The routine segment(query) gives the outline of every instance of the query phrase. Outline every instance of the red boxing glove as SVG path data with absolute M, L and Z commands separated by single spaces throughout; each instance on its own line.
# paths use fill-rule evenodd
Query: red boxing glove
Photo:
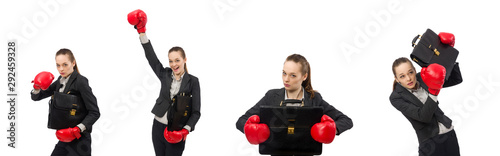
M 261 124 L 260 121 L 260 117 L 257 115 L 252 115 L 247 121 L 244 127 L 244 132 L 247 139 L 250 143 L 255 145 L 258 144 L 265 142 L 269 137 L 270 136 L 270 132 L 269 127 L 265 124 Z
M 56 137 L 62 142 L 70 142 L 74 140 L 75 138 L 78 139 L 81 137 L 80 131 L 81 132 L 79 127 L 72 127 L 74 128 L 70 128 L 58 130 L 56 132 Z
M 428 90 L 430 94 L 434 95 L 438 95 L 444 83 L 446 74 L 446 69 L 441 65 L 434 63 L 432 64 L 431 64 L 427 67 L 422 67 L 421 72 L 421 77 L 424 83 L 428 86 Z
M 181 142 L 181 141 L 185 141 L 187 136 L 189 133 L 189 131 L 185 129 L 183 129 L 179 131 L 168 131 L 167 128 L 164 131 L 164 136 L 167 141 L 168 142 L 173 144 Z
M 316 123 L 311 129 L 311 135 L 313 139 L 321 143 L 325 143 L 327 144 L 331 143 L 334 139 L 336 134 L 336 125 L 333 119 L 331 118 L 327 115 L 323 115 L 320 123 Z
M 443 44 L 447 44 L 453 47 L 454 47 L 455 41 L 455 37 L 452 33 L 442 32 L 437 35 L 439 36 L 441 41 Z
M 128 21 L 132 26 L 133 24 L 136 30 L 137 28 L 138 33 L 145 33 L 146 29 L 145 26 L 147 22 L 147 18 L 146 14 L 142 10 L 138 9 L 129 13 L 127 17 Z
M 30 83 L 34 83 L 33 86 L 33 88 L 37 90 L 40 89 L 45 90 L 49 87 L 52 82 L 54 78 L 53 74 L 50 74 L 52 73 L 45 71 L 43 71 L 36 75 L 36 76 L 32 82 Z

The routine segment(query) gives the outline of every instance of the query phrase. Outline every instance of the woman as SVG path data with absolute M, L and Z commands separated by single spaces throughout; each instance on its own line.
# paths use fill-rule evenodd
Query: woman
M 160 94 L 151 112 L 155 115 L 152 130 L 152 138 L 155 152 L 157 156 L 181 156 L 184 150 L 186 137 L 194 128 L 200 117 L 200 88 L 198 78 L 188 73 L 186 65 L 186 56 L 184 50 L 180 47 L 174 47 L 169 50 L 168 55 L 170 68 L 165 68 L 161 63 L 157 57 L 151 43 L 145 33 L 145 27 L 147 20 L 146 14 L 141 10 L 136 10 L 128 14 L 128 20 L 130 24 L 134 25 L 138 32 L 140 40 L 144 49 L 146 57 L 153 71 L 154 71 L 161 83 L 161 87 Z M 183 106 L 184 103 L 189 109 L 179 111 Z
M 397 109 L 409 120 L 416 132 L 419 142 L 419 154 L 422 156 L 440 156 L 444 155 L 449 156 L 453 156 L 460 155 L 458 143 L 457 139 L 451 119 L 447 117 L 439 107 L 437 97 L 442 87 L 449 87 L 461 83 L 462 79 L 458 64 L 456 63 L 448 80 L 445 81 L 446 70 L 440 65 L 436 64 L 432 64 L 427 67 L 423 67 L 421 73 L 416 73 L 415 69 L 409 59 L 403 57 L 395 60 L 392 67 L 392 70 L 395 77 L 392 94 L 390 96 L 390 100 L 393 106 Z
M 301 100 L 304 102 L 304 106 L 319 106 L 323 108 L 323 116 L 322 121 L 328 121 L 333 123 L 333 121 L 337 128 L 326 132 L 321 130 L 316 134 L 321 134 L 328 137 L 317 137 L 313 134 L 313 139 L 321 143 L 329 143 L 333 141 L 333 137 L 340 134 L 348 129 L 352 128 L 353 124 L 351 119 L 322 99 L 322 96 L 314 90 L 311 84 L 311 68 L 306 58 L 298 54 L 294 54 L 287 57 L 283 67 L 282 77 L 284 88 L 269 90 L 263 98 L 254 106 L 238 119 L 236 125 L 237 129 L 244 133 L 251 144 L 259 144 L 267 140 L 269 136 L 269 129 L 267 125 L 263 124 L 259 124 L 260 106 L 280 106 L 280 102 L 286 99 L 292 99 Z M 246 127 L 256 126 L 258 130 L 254 131 Z M 315 125 L 311 130 L 311 133 L 313 133 Z M 329 126 L 325 126 L 324 130 L 328 129 Z
M 69 128 L 56 128 L 60 122 L 56 122 L 57 118 L 51 118 L 50 116 L 55 116 L 59 115 L 55 108 L 53 108 L 57 99 L 53 97 L 50 105 L 49 124 L 49 128 L 58 129 L 56 132 L 56 137 L 60 140 L 56 145 L 51 155 L 91 155 L 91 138 L 92 126 L 100 116 L 100 114 L 96 98 L 92 92 L 92 90 L 88 83 L 88 79 L 79 73 L 75 58 L 72 52 L 68 49 L 60 49 L 56 54 L 55 61 L 56 59 L 57 70 L 59 71 L 60 75 L 54 83 L 50 84 L 52 82 L 53 78 L 52 74 L 45 72 L 38 74 L 33 82 L 34 84 L 34 89 L 31 93 L 32 100 L 37 101 L 60 93 L 73 95 L 81 99 L 84 107 L 76 106 L 72 115 L 81 116 L 84 118 L 78 123 L 76 123 Z M 70 118 L 64 118 L 65 121 L 60 121 L 70 123 L 74 120 Z

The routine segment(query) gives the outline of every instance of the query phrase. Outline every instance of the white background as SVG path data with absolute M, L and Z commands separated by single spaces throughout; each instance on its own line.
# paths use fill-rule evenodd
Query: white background
M 412 50 L 410 43 L 413 37 L 429 28 L 437 32 L 450 32 L 456 35 L 456 47 L 460 52 L 458 59 L 464 80 L 462 84 L 442 90 L 439 97 L 441 109 L 454 121 L 462 155 L 499 155 L 499 111 L 500 73 L 497 67 L 499 35 L 498 6 L 490 1 L 418 1 L 406 0 L 360 1 L 252 1 L 240 0 L 178 1 L 159 2 L 155 1 L 69 1 L 42 0 L 38 1 L 2 1 L 0 10 L 2 47 L 4 52 L 1 56 L 0 64 L 6 65 L 7 39 L 17 38 L 19 43 L 18 54 L 18 100 L 16 113 L 18 121 L 17 148 L 13 149 L 7 146 L 8 139 L 4 138 L 0 142 L 0 155 L 49 155 L 57 141 L 54 130 L 47 129 L 48 99 L 37 102 L 30 100 L 31 81 L 38 72 L 47 71 L 57 74 L 54 55 L 61 48 L 69 48 L 74 52 L 81 74 L 87 77 L 100 106 L 101 116 L 94 126 L 92 149 L 93 155 L 154 155 L 151 137 L 153 116 L 150 112 L 159 91 L 159 82 L 148 65 L 136 31 L 126 20 L 127 13 L 140 8 L 148 15 L 147 33 L 161 61 L 168 66 L 167 50 L 173 46 L 181 46 L 187 51 L 187 65 L 189 72 L 200 79 L 202 98 L 202 114 L 195 131 L 189 134 L 184 155 L 236 155 L 249 156 L 258 155 L 258 146 L 250 145 L 242 133 L 235 128 L 235 121 L 262 97 L 267 90 L 282 87 L 281 75 L 282 65 L 286 56 L 298 52 L 308 59 L 312 67 L 312 84 L 323 96 L 325 100 L 353 119 L 354 127 L 336 138 L 333 143 L 323 145 L 323 155 L 379 155 L 412 156 L 417 155 L 418 141 L 411 124 L 388 102 L 394 78 L 391 69 L 392 61 L 399 57 L 408 57 Z M 0 127 L 8 127 L 7 113 L 10 107 L 5 103 L 1 106 Z M 2 90 L 0 99 L 6 99 L 7 88 Z M 6 129 L 2 129 L 1 136 L 7 135 Z M 351 46 L 350 50 L 341 49 L 347 45 Z M 4 78 L 3 88 L 8 84 Z

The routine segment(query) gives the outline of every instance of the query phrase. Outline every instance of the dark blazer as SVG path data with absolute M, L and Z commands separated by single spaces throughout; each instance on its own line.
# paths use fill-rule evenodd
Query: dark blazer
M 335 108 L 322 99 L 322 97 L 319 93 L 315 92 L 315 97 L 311 99 L 310 97 L 311 93 L 305 92 L 304 97 L 304 106 L 319 106 L 323 107 L 323 113 L 331 117 L 335 121 L 337 129 L 338 134 L 340 134 L 348 129 L 352 128 L 353 124 L 351 119 Z M 269 90 L 261 100 L 254 106 L 248 110 L 245 114 L 240 117 L 236 123 L 237 129 L 244 133 L 244 126 L 249 117 L 253 115 L 260 115 L 260 106 L 279 106 L 281 101 L 283 101 L 285 97 L 285 88 L 275 89 Z
M 77 72 L 75 70 L 71 75 L 69 79 L 63 92 L 65 93 L 70 92 L 75 95 L 81 97 L 88 112 L 87 116 L 83 119 L 82 123 L 86 128 L 85 132 L 92 132 L 92 126 L 97 120 L 100 116 L 100 112 L 98 107 L 96 98 L 92 92 L 92 90 L 88 83 L 88 79 Z M 59 76 L 57 80 L 51 84 L 47 90 L 40 90 L 39 94 L 35 94 L 31 93 L 32 100 L 37 101 L 52 96 L 54 92 L 58 92 L 61 87 L 62 87 L 60 83 L 61 76 Z
M 450 118 L 448 118 L 438 106 L 439 102 L 435 102 L 429 96 L 426 101 L 424 105 L 417 97 L 400 84 L 396 84 L 395 88 L 390 96 L 390 100 L 393 106 L 398 110 L 409 120 L 416 132 L 419 142 L 420 143 L 434 136 L 438 135 L 439 132 L 438 121 L 445 125 L 448 128 L 450 128 L 452 122 Z M 458 64 L 456 63 L 449 78 L 442 87 L 448 87 L 456 85 L 462 82 L 462 78 Z M 417 80 L 419 84 L 424 90 L 428 91 L 428 86 L 423 82 L 419 72 L 417 75 Z
M 163 66 L 157 57 L 153 48 L 151 41 L 142 45 L 144 49 L 146 57 L 151 67 L 161 83 L 161 89 L 159 95 L 153 108 L 151 112 L 157 116 L 160 117 L 164 116 L 165 114 L 170 108 L 172 104 L 172 100 L 170 98 L 170 92 L 171 84 L 173 80 L 171 76 L 173 71 L 169 68 Z M 192 131 L 194 130 L 195 126 L 198 121 L 200 117 L 200 89 L 199 82 L 198 78 L 190 74 L 186 73 L 183 77 L 179 92 L 180 93 L 190 93 L 192 96 L 192 111 L 191 115 L 186 124 L 190 126 Z

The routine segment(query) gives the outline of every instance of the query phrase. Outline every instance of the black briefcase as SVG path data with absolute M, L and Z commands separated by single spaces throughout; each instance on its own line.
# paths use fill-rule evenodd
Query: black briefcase
M 436 63 L 441 65 L 446 68 L 446 75 L 445 79 L 447 80 L 449 77 L 453 68 L 459 53 L 459 51 L 453 47 L 449 45 L 441 43 L 441 41 L 438 35 L 430 29 L 426 29 L 428 30 L 422 35 L 418 35 L 413 39 L 412 44 L 414 48 L 410 56 L 412 60 L 422 67 L 426 67 L 432 63 Z M 420 41 L 418 43 L 416 42 L 420 37 Z
M 313 139 L 310 133 L 311 127 L 315 124 L 320 122 L 323 114 L 323 107 L 279 106 L 260 106 L 260 116 L 261 122 L 269 126 L 270 130 L 270 137 L 264 142 L 258 145 L 260 154 L 273 155 L 320 155 L 322 152 L 322 144 Z M 282 105 L 286 105 L 286 103 L 292 103 L 303 102 L 301 101 L 289 101 L 287 100 L 282 102 Z
M 58 130 L 77 126 L 78 124 L 82 122 L 85 117 L 88 113 L 82 99 L 79 96 L 70 94 L 70 92 L 66 93 L 56 92 L 52 96 L 49 102 L 49 111 L 48 128 Z
M 180 93 L 176 95 L 175 95 L 173 99 L 173 104 L 168 113 L 169 118 L 168 125 L 168 130 L 171 131 L 177 131 L 182 130 L 184 126 L 185 126 L 191 115 L 192 101 L 192 95 L 187 93 Z

